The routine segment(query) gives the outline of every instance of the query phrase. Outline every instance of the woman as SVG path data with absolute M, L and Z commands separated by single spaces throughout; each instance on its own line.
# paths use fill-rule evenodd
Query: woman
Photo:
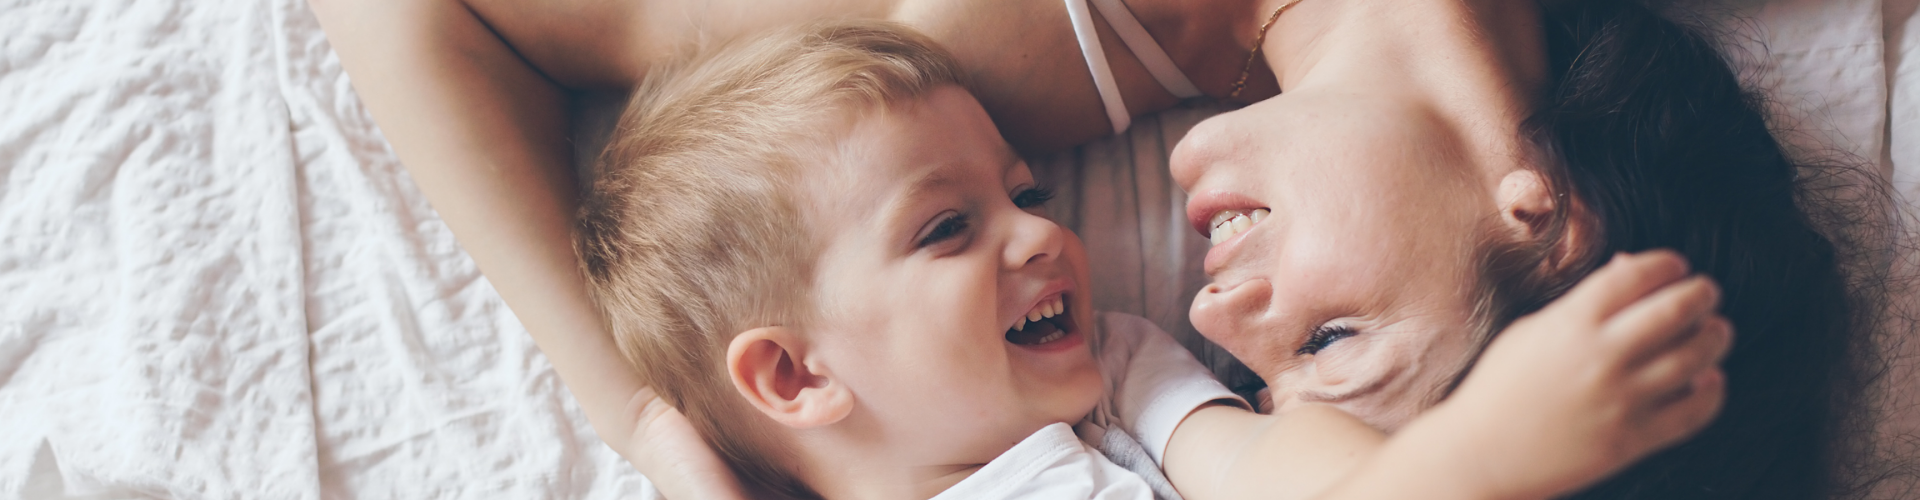
M 1676 246 L 1728 288 L 1727 313 L 1743 334 L 1727 367 L 1732 386 L 1725 417 L 1705 434 L 1591 490 L 1590 495 L 1628 498 L 1810 496 L 1832 492 L 1857 387 L 1850 362 L 1859 344 L 1831 245 L 1810 227 L 1792 195 L 1793 169 L 1711 49 L 1640 7 L 1591 1 L 1554 9 L 1512 0 L 1305 1 L 1282 13 L 1283 1 L 1132 2 L 1129 7 L 1203 93 L 1225 99 L 1245 73 L 1240 99 L 1259 100 L 1285 87 L 1289 93 L 1203 123 L 1178 149 L 1175 174 L 1194 197 L 1189 209 L 1203 233 L 1218 213 L 1271 208 L 1276 217 L 1223 239 L 1206 263 L 1217 284 L 1195 300 L 1194 323 L 1277 388 L 1276 405 L 1326 400 L 1388 430 L 1445 394 L 1492 330 L 1556 295 L 1613 250 Z M 1099 18 L 1094 24 L 1125 112 L 1111 114 L 1077 49 L 1067 9 L 1054 2 L 851 1 L 833 2 L 583 2 L 530 8 L 510 2 L 364 2 L 333 0 L 314 5 L 362 95 L 429 198 L 545 351 L 604 439 L 672 493 L 704 494 L 719 466 L 675 458 L 712 456 L 687 446 L 685 421 L 653 400 L 621 363 L 582 295 L 566 233 L 573 202 L 561 85 L 626 87 L 689 40 L 725 38 L 779 23 L 835 15 L 887 17 L 915 26 L 952 48 L 977 77 L 979 97 L 1012 143 L 1040 151 L 1105 135 L 1121 117 L 1165 107 L 1175 100 Z
M 1388 430 L 1445 395 L 1493 331 L 1559 294 L 1611 252 L 1658 247 L 1677 248 L 1729 290 L 1724 311 L 1742 332 L 1728 361 L 1729 401 L 1719 420 L 1700 435 L 1582 494 L 1594 498 L 1812 498 L 1847 494 L 1838 466 L 1846 466 L 1862 375 L 1853 366 L 1861 341 L 1835 247 L 1811 223 L 1795 196 L 1796 172 L 1747 94 L 1708 43 L 1631 2 L 1569 2 L 1536 15 L 1523 6 L 1485 11 L 1329 2 L 1304 4 L 1281 20 L 1267 57 L 1286 93 L 1196 126 L 1174 153 L 1174 176 L 1190 194 L 1189 212 L 1196 222 L 1263 207 L 1273 215 L 1218 242 L 1205 261 L 1214 283 L 1195 298 L 1191 317 L 1200 331 L 1266 377 L 1278 408 L 1309 402 L 1333 403 Z M 1430 24 L 1419 32 L 1386 20 L 1477 16 L 1488 21 L 1486 34 L 1476 38 L 1464 25 Z

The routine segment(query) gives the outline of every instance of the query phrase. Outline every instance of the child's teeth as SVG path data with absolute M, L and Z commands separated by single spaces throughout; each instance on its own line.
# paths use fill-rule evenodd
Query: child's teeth
M 1017 320 L 1017 324 L 1012 329 L 1019 332 L 1029 323 L 1038 321 L 1042 319 L 1055 317 L 1065 312 L 1065 305 L 1064 298 L 1057 297 L 1046 302 L 1042 302 L 1030 310 L 1025 317 Z
M 1269 209 L 1261 208 L 1263 209 L 1257 209 L 1252 212 L 1250 216 L 1252 222 L 1257 223 L 1264 219 L 1264 218 L 1271 213 Z

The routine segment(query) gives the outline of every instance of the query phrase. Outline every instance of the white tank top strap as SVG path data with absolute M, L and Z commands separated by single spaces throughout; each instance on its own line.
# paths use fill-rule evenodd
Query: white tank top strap
M 1158 82 L 1170 93 L 1182 99 L 1197 97 L 1204 95 L 1174 62 L 1160 45 L 1129 10 L 1121 0 L 1092 0 L 1093 5 L 1108 22 L 1128 47 Z
M 1116 135 L 1122 133 L 1130 126 L 1131 119 L 1095 29 L 1088 2 L 1091 1 L 1127 46 L 1165 89 L 1177 97 L 1184 99 L 1203 95 L 1125 5 L 1119 0 L 1064 0 L 1078 42 Z
M 1113 128 L 1115 134 L 1123 133 L 1130 126 L 1131 116 L 1125 105 L 1097 34 L 1088 7 L 1087 0 L 1064 0 L 1080 47 Z

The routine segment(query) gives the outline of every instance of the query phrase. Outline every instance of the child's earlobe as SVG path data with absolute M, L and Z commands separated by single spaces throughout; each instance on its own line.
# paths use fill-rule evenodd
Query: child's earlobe
M 787 327 L 771 326 L 752 329 L 737 335 L 728 346 L 726 365 L 730 377 L 737 391 L 755 408 L 777 422 L 793 428 L 811 428 L 835 423 L 846 417 L 853 407 L 853 395 L 848 387 L 833 378 L 821 363 L 808 363 L 805 346 L 797 331 Z

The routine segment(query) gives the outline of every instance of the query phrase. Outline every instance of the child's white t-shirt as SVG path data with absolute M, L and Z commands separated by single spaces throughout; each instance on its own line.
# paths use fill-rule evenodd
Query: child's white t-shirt
M 1220 383 L 1190 353 L 1150 321 L 1133 315 L 1097 312 L 1093 352 L 1107 386 L 1107 395 L 1090 415 L 1073 426 L 1057 422 L 1033 434 L 938 496 L 934 500 L 1011 498 L 1178 499 L 1158 468 L 1173 431 L 1188 414 L 1209 402 L 1224 401 L 1245 407 L 1245 403 Z

